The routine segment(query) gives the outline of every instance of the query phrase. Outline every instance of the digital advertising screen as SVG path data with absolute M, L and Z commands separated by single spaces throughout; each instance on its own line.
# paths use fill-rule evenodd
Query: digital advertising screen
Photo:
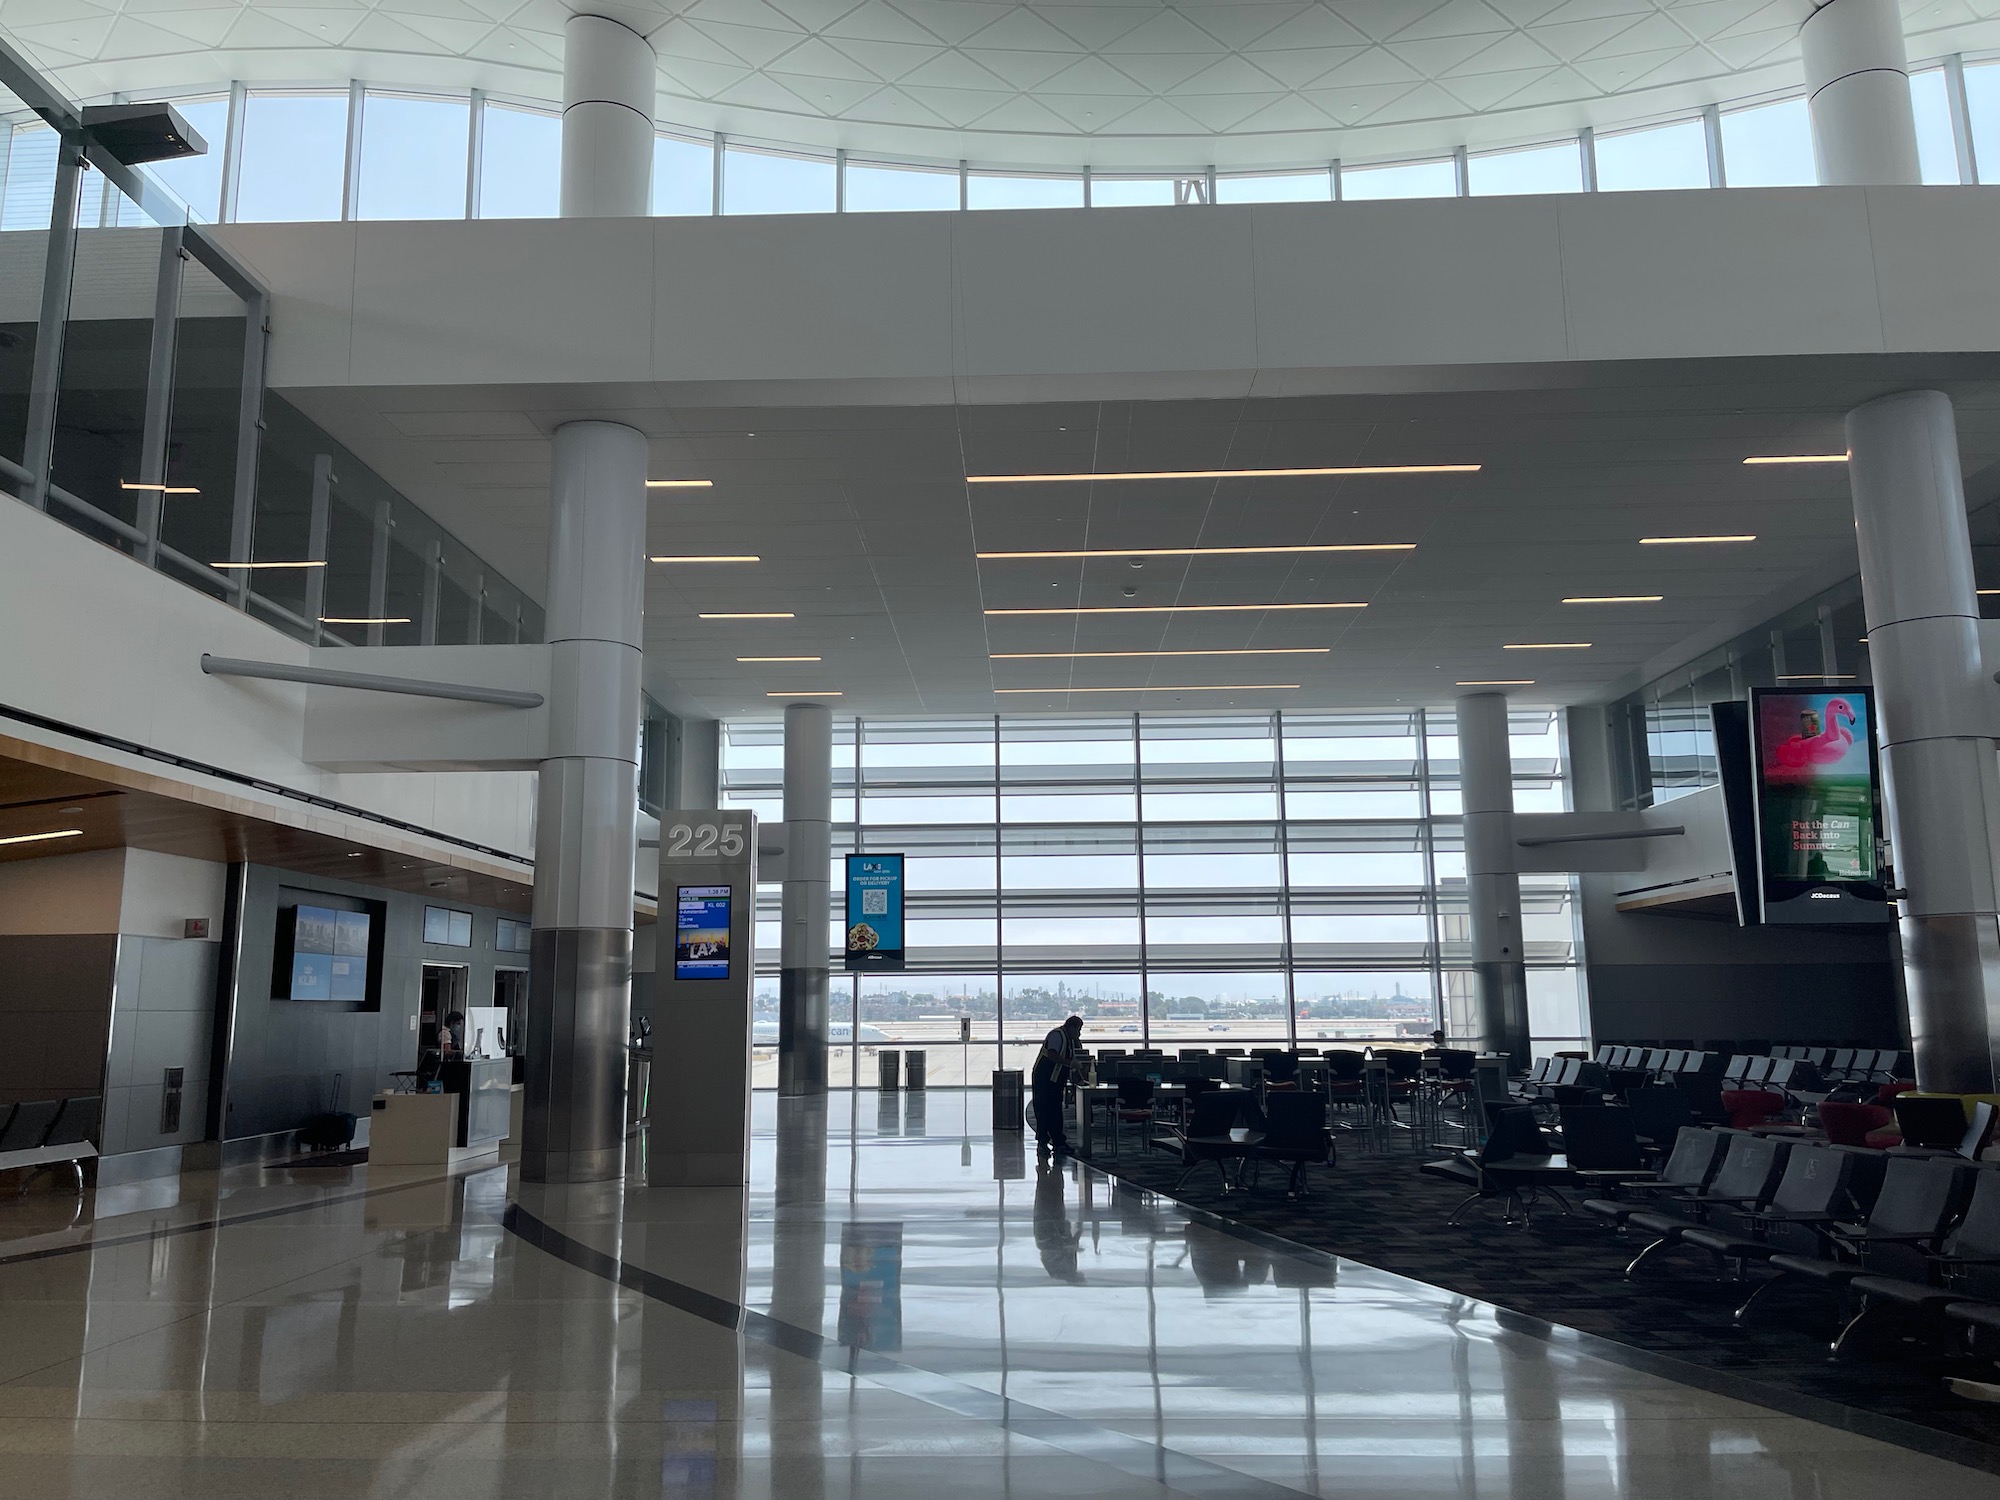
M 1754 690 L 1751 701 L 1759 872 L 1764 921 L 1774 923 L 1882 921 L 1888 916 L 1877 845 L 1880 828 L 1872 694 L 1866 688 L 1836 690 Z
M 903 969 L 905 958 L 904 915 L 905 855 L 899 854 L 853 854 L 846 856 L 845 966 L 848 970 Z
M 366 913 L 343 911 L 301 904 L 294 908 L 288 999 L 314 1001 L 364 1002 L 367 998 L 368 953 L 370 942 L 370 916 Z
M 677 895 L 675 962 L 674 972 L 676 980 L 724 980 L 730 977 L 731 886 L 678 886 Z

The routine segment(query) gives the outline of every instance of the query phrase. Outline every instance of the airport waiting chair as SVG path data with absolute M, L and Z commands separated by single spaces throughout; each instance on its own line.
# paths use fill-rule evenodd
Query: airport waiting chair
M 1779 1252 L 1813 1254 L 1818 1248 L 1817 1226 L 1858 1217 L 1854 1188 L 1858 1158 L 1852 1151 L 1815 1143 L 1795 1143 L 1786 1158 L 1784 1173 L 1766 1205 L 1745 1210 L 1733 1225 L 1707 1224 L 1686 1228 L 1680 1243 L 1707 1251 L 1719 1267 L 1733 1266 L 1736 1280 L 1742 1280 L 1749 1262 L 1766 1260 Z
M 1643 1143 L 1661 1149 L 1676 1139 L 1680 1129 L 1693 1123 L 1694 1114 L 1690 1095 L 1680 1087 L 1648 1086 L 1629 1091 L 1625 1096 L 1634 1132 Z
M 1630 1197 L 1585 1199 L 1584 1209 L 1623 1229 L 1630 1215 L 1645 1208 L 1648 1200 L 1657 1195 L 1696 1192 L 1710 1181 L 1731 1135 L 1725 1132 L 1688 1125 L 1679 1131 L 1673 1149 L 1660 1171 L 1650 1177 L 1622 1180 L 1615 1190 Z
M 1499 1201 L 1504 1207 L 1503 1222 L 1510 1227 L 1524 1227 L 1531 1223 L 1533 1210 L 1545 1192 L 1566 1215 L 1570 1208 L 1560 1189 L 1576 1182 L 1564 1155 L 1554 1152 L 1527 1105 L 1500 1105 L 1491 1109 L 1492 1127 L 1483 1146 L 1460 1156 L 1457 1161 L 1474 1169 L 1474 1190 L 1447 1216 L 1446 1225 L 1456 1225 L 1466 1209 Z M 1432 1171 L 1448 1163 L 1427 1163 L 1421 1170 L 1438 1175 L 1461 1175 Z
M 15 1152 L 33 1151 L 44 1145 L 62 1107 L 61 1100 L 22 1101 L 14 1109 L 0 1138 L 0 1155 Z
M 1747 1226 L 1747 1215 L 1767 1205 L 1778 1187 L 1790 1145 L 1771 1138 L 1744 1134 L 1730 1138 L 1722 1164 L 1708 1184 L 1692 1192 L 1666 1197 L 1661 1207 L 1643 1209 L 1628 1216 L 1627 1225 L 1655 1236 L 1626 1267 L 1626 1278 L 1636 1280 L 1642 1265 L 1680 1245 L 1687 1230 L 1716 1222 Z M 1710 1217 L 1718 1213 L 1728 1216 L 1721 1222 Z
M 1889 1104 L 1906 1147 L 1958 1153 L 1975 1159 L 1983 1143 L 1977 1137 L 1990 1132 L 1992 1106 L 1981 1105 L 1985 1112 L 1978 1120 L 1978 1129 L 1971 1130 L 1964 1105 L 1957 1096 L 1922 1096 L 1905 1093 L 1893 1097 Z M 1963 1150 L 1969 1131 L 1974 1137 L 1971 1151 Z
M 1958 1210 L 1972 1169 L 1954 1158 L 1913 1156 L 1889 1156 L 1872 1208 L 1862 1223 L 1832 1221 L 1815 1227 L 1822 1247 L 1818 1255 L 1779 1253 L 1768 1258 L 1776 1275 L 1759 1285 L 1736 1311 L 1736 1323 L 1745 1325 L 1754 1306 L 1789 1286 L 1814 1286 L 1839 1296 L 1842 1324 L 1851 1316 L 1851 1285 L 1861 1275 L 1883 1274 L 1921 1280 L 1929 1256 L 1935 1253 Z
M 1976 1299 L 1993 1304 L 1993 1312 L 2000 1316 L 2000 1169 L 1986 1168 L 1973 1172 L 1974 1182 L 1963 1217 L 1943 1242 L 1940 1252 L 1929 1257 L 1926 1277 L 1863 1275 L 1852 1280 L 1849 1293 L 1855 1300 L 1855 1313 L 1833 1342 L 1833 1354 L 1839 1358 L 1867 1327 L 1893 1319 L 1916 1325 L 1918 1333 L 1936 1335 L 1945 1331 L 1947 1308 Z
M 1315 1165 L 1331 1165 L 1335 1150 L 1327 1122 L 1325 1101 L 1310 1093 L 1281 1093 L 1270 1096 L 1265 1103 L 1265 1124 L 1263 1137 L 1252 1153 L 1252 1161 L 1275 1161 L 1289 1166 L 1288 1198 L 1296 1199 L 1309 1195 L 1308 1169 Z
M 1207 1091 L 1191 1096 L 1186 1125 L 1153 1142 L 1178 1152 L 1182 1168 L 1170 1191 L 1178 1192 L 1189 1176 L 1203 1164 L 1216 1166 L 1225 1194 L 1239 1186 L 1231 1174 L 1231 1167 L 1245 1161 L 1258 1141 L 1249 1131 L 1240 1139 L 1234 1135 L 1245 1103 L 1240 1091 Z
M 1644 1163 L 1644 1150 L 1636 1132 L 1630 1108 L 1619 1106 L 1563 1106 L 1559 1113 L 1563 1151 L 1571 1170 L 1584 1184 L 1611 1186 L 1622 1180 L 1654 1176 Z

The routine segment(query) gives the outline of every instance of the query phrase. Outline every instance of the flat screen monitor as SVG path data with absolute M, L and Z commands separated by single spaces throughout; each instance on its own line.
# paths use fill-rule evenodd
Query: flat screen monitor
M 678 886 L 677 890 L 674 977 L 678 980 L 727 980 L 730 976 L 730 943 L 732 888 L 727 885 Z
M 294 908 L 289 999 L 359 1003 L 366 1001 L 371 924 L 370 914 L 300 904 Z
M 1751 701 L 1760 895 L 1764 922 L 1776 924 L 1883 922 L 1890 919 L 1878 849 L 1880 796 L 1872 693 L 1863 687 L 1838 690 L 1753 689 Z
M 904 899 L 905 856 L 899 853 L 846 855 L 845 944 L 845 967 L 849 970 L 901 970 L 905 964 Z

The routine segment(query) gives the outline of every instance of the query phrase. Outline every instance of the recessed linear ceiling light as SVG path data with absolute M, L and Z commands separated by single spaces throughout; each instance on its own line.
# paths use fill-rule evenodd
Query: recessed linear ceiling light
M 1121 606 L 1001 608 L 984 610 L 987 616 L 1035 616 L 1122 613 L 1235 612 L 1295 610 L 1358 609 L 1367 607 L 1364 601 L 1343 603 L 1298 603 L 1207 605 Z
M 677 555 L 651 556 L 648 560 L 652 563 L 661 564 L 753 563 L 761 562 L 761 557 L 753 554 L 735 555 L 722 555 Z
M 318 622 L 324 624 L 351 625 L 384 625 L 413 623 L 412 617 L 331 617 L 321 616 Z
M 1752 466 L 1845 463 L 1849 461 L 1850 454 L 1843 452 L 1834 454 L 1771 455 L 1746 457 L 1742 460 L 1743 464 Z
M 1561 650 L 1580 649 L 1589 649 L 1591 642 L 1540 642 L 1538 643 L 1512 643 L 1503 645 L 1502 649 L 1513 651 L 1555 649 Z
M 982 560 L 1039 559 L 1084 559 L 1104 557 L 1172 557 L 1303 554 L 1398 551 L 1415 550 L 1416 543 L 1377 543 L 1370 544 L 1293 545 L 1275 546 L 1226 546 L 1171 548 L 1109 548 L 1045 551 L 977 552 L 976 557 Z
M 712 487 L 712 481 L 705 479 L 665 479 L 644 481 L 647 489 L 688 489 Z
M 55 831 L 5 837 L 0 837 L 0 845 L 12 845 L 82 836 L 83 829 L 69 829 Z
M 759 620 L 792 619 L 796 617 L 793 612 L 725 612 L 707 613 L 698 613 L 698 619 L 709 620 Z
M 740 656 L 735 659 L 740 663 L 819 663 L 823 658 L 817 655 L 772 655 L 770 656 Z
M 224 570 L 235 569 L 306 568 L 318 568 L 327 566 L 325 560 L 303 560 L 299 561 L 235 561 L 210 563 L 211 567 Z
M 1643 537 L 1639 539 L 1640 545 L 1669 545 L 1743 543 L 1755 542 L 1758 537 L 1754 534 L 1706 534 L 1694 535 Z
M 806 690 L 790 692 L 767 692 L 766 697 L 777 698 L 836 697 L 843 696 L 842 692 L 830 690 Z
M 1830 674 L 1815 673 L 1811 674 L 1777 674 L 1776 681 L 1818 681 L 1855 680 L 1857 674 Z
M 177 495 L 196 495 L 201 493 L 200 488 L 189 486 L 172 486 L 162 483 L 120 481 L 120 488 L 126 491 L 149 492 Z
M 1579 596 L 1565 597 L 1561 602 L 1566 605 L 1623 604 L 1632 603 L 1646 603 L 1663 602 L 1664 595 L 1630 595 L 1628 596 Z
M 1534 685 L 1535 679 L 1489 679 L 1485 680 L 1458 680 L 1455 685 L 1463 687 L 1470 686 L 1490 687 L 1495 686 L 1519 686 Z
M 1209 469 L 1172 471 L 1136 471 L 1097 473 L 970 475 L 965 482 L 971 484 L 1041 483 L 1280 477 L 1330 477 L 1409 474 L 1465 473 L 1479 472 L 1479 464 L 1439 464 L 1282 468 Z
M 1142 692 L 1170 692 L 1296 690 L 1301 685 L 1296 683 L 1250 683 L 1242 684 L 1162 685 L 1132 686 L 1064 686 L 1041 688 L 995 688 L 995 695 L 1060 694 L 1083 692 L 1107 693 Z
M 1311 648 L 1236 648 L 1014 653 L 990 653 L 990 660 L 1045 660 L 1175 657 L 1241 656 L 1303 654 L 1329 654 L 1331 647 Z
M 1977 589 L 1976 594 L 1980 596 L 1989 596 L 2000 595 L 2000 589 Z

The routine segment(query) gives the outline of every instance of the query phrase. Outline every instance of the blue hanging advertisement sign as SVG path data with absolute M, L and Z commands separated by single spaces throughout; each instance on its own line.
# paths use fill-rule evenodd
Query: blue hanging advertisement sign
M 846 857 L 845 966 L 848 971 L 875 970 L 901 970 L 904 966 L 904 893 L 905 855 L 899 854 L 851 854 Z

